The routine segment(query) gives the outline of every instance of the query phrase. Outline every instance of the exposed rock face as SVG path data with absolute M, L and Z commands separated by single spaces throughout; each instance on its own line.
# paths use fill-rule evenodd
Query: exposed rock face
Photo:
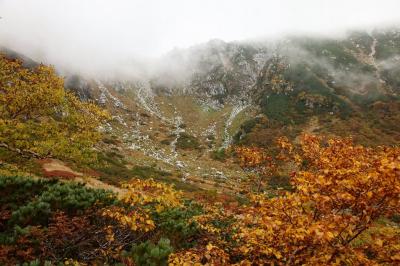
M 77 75 L 70 75 L 72 76 L 67 76 L 65 79 L 65 87 L 66 89 L 75 91 L 77 95 L 78 95 L 80 99 L 86 101 L 92 98 L 93 96 L 91 93 L 91 88 L 88 82 L 84 78 Z

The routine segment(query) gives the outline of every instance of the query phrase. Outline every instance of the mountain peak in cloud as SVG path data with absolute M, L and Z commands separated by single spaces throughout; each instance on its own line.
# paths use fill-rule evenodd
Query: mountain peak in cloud
M 96 72 L 114 68 L 122 62 L 145 61 L 167 52 L 175 47 L 187 47 L 213 39 L 219 39 L 225 41 L 241 40 L 260 37 L 277 36 L 286 33 L 300 32 L 332 34 L 351 28 L 374 26 L 395 22 L 399 19 L 398 13 L 400 2 L 395 0 L 371 1 L 373 0 L 333 1 L 310 0 L 306 1 L 287 0 L 281 1 L 241 0 L 165 1 L 156 0 L 142 1 L 117 0 L 113 1 L 101 0 L 95 1 L 61 0 L 57 1 L 47 0 L 0 0 L 0 44 L 9 47 L 37 60 L 56 65 L 63 69 L 72 69 L 84 72 Z

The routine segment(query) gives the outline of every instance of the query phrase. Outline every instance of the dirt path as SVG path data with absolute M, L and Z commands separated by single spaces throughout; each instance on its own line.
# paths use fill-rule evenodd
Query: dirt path
M 119 198 L 121 198 L 126 194 L 127 190 L 108 184 L 105 183 L 97 179 L 92 177 L 84 176 L 85 177 L 80 177 L 73 179 L 77 182 L 80 182 L 85 183 L 87 187 L 96 189 L 100 189 L 109 190 L 117 194 Z
M 41 162 L 45 177 L 49 177 L 58 178 L 61 180 L 72 180 L 76 182 L 83 183 L 89 188 L 109 190 L 117 194 L 118 198 L 122 198 L 127 192 L 127 190 L 122 188 L 105 183 L 98 179 L 94 177 L 86 175 L 83 173 L 75 171 L 63 162 L 58 160 L 52 159 L 47 159 Z M 208 190 L 215 190 L 226 193 L 226 192 L 233 193 L 238 192 L 239 188 L 232 183 L 225 184 L 224 182 L 218 182 L 215 180 L 206 180 L 202 178 L 191 175 L 188 178 L 188 182 L 196 186 L 201 189 Z
M 126 194 L 126 190 L 117 187 L 103 182 L 95 178 L 88 176 L 86 176 L 82 173 L 72 170 L 71 168 L 61 161 L 53 159 L 48 159 L 41 162 L 43 170 L 46 177 L 59 177 L 63 179 L 72 180 L 83 183 L 89 188 L 110 190 L 119 195 L 117 197 L 122 197 Z
M 66 179 L 73 179 L 76 177 L 83 176 L 83 174 L 75 171 L 73 170 L 61 161 L 54 159 L 47 159 L 43 160 L 38 161 L 42 166 L 45 178 L 46 177 L 60 177 Z

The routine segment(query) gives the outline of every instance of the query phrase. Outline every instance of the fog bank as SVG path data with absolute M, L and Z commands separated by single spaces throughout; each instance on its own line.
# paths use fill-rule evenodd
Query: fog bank
M 0 44 L 24 54 L 36 60 L 56 65 L 59 69 L 90 74 L 118 71 L 143 75 L 151 71 L 154 59 L 176 47 L 184 48 L 216 38 L 227 41 L 274 37 L 290 33 L 302 33 L 332 35 L 339 34 L 348 29 L 365 28 L 396 23 L 400 21 L 400 0 L 334 0 L 217 0 L 188 1 L 184 0 L 112 0 L 0 0 Z

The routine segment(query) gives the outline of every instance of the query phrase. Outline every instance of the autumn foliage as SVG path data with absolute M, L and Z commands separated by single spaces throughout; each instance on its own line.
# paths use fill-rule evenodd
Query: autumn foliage
M 398 219 L 400 212 L 400 147 L 365 147 L 354 144 L 351 139 L 328 139 L 305 134 L 299 143 L 293 144 L 287 138 L 279 138 L 273 152 L 257 147 L 235 147 L 234 152 L 241 167 L 251 173 L 249 179 L 237 184 L 242 188 L 236 205 L 204 199 L 188 200 L 172 186 L 149 179 L 131 179 L 120 185 L 118 195 L 109 191 L 89 188 L 77 183 L 24 177 L 22 172 L 14 170 L 11 176 L 3 166 L 0 170 L 0 265 L 10 265 L 37 260 L 35 266 L 47 262 L 56 265 L 68 264 L 97 265 L 102 264 L 149 265 L 400 265 L 400 232 Z M 10 60 L 0 55 L 0 146 L 15 155 L 31 157 L 54 157 L 87 163 L 96 159 L 93 147 L 100 138 L 99 127 L 109 115 L 92 103 L 82 102 L 71 93 L 64 90 L 63 79 L 57 76 L 53 68 L 42 65 L 28 69 L 17 60 Z M 291 190 L 279 189 L 279 193 L 269 193 L 275 189 L 268 185 L 284 171 L 290 178 Z
M 110 116 L 105 112 L 92 103 L 80 101 L 73 93 L 65 91 L 63 78 L 58 76 L 53 68 L 45 65 L 39 65 L 34 68 L 27 68 L 18 60 L 10 60 L 0 54 L 0 146 L 26 157 L 55 157 L 63 159 L 71 159 L 77 161 L 90 161 L 94 159 L 93 146 L 100 138 L 100 134 L 97 129 Z
M 272 177 L 276 173 L 277 167 L 275 160 L 276 159 L 269 155 L 265 149 L 257 147 L 246 147 L 242 146 L 240 147 L 236 147 L 235 150 L 241 167 L 252 172 L 255 174 L 247 183 L 248 190 L 255 190 L 258 194 L 264 188 L 266 187 L 268 179 Z M 252 189 L 253 186 L 256 189 Z
M 304 136 L 299 148 L 295 149 L 286 139 L 280 139 L 279 143 L 283 148 L 281 156 L 282 160 L 291 160 L 297 163 L 298 169 L 292 176 L 292 181 L 295 191 L 287 193 L 283 196 L 270 199 L 261 194 L 255 194 L 250 197 L 251 202 L 237 210 L 226 210 L 225 220 L 235 219 L 224 231 L 230 231 L 229 239 L 217 230 L 207 236 L 211 242 L 229 255 L 230 264 L 247 265 L 370 265 L 380 264 L 395 265 L 400 262 L 399 228 L 394 225 L 379 225 L 384 218 L 400 212 L 400 149 L 392 147 L 379 147 L 374 149 L 354 145 L 350 139 L 332 139 L 325 141 L 315 136 Z M 213 256 L 207 248 L 201 249 L 191 250 L 171 256 L 171 262 L 177 265 L 184 262 L 190 263 L 212 262 L 225 256 L 221 253 Z M 255 153 L 255 158 L 243 160 L 249 162 L 250 167 L 262 165 L 259 154 Z M 242 158 L 249 157 L 249 150 L 245 148 Z M 229 265 L 226 261 L 213 264 L 216 265 Z M 264 162 L 269 166 L 269 159 Z
M 63 184 L 12 177 L 2 178 L 0 184 L 9 194 L 3 195 L 0 222 L 0 262 L 13 263 L 36 259 L 60 262 L 66 259 L 83 263 L 106 262 L 110 264 L 121 262 L 128 265 L 219 265 L 397 265 L 400 261 L 400 230 L 394 218 L 400 211 L 400 149 L 396 147 L 382 147 L 370 148 L 354 145 L 350 139 L 323 139 L 319 137 L 305 135 L 299 146 L 294 146 L 286 139 L 282 138 L 277 142 L 282 151 L 273 159 L 296 165 L 296 170 L 291 173 L 293 190 L 272 197 L 264 192 L 247 193 L 248 202 L 237 207 L 223 204 L 204 201 L 196 203 L 185 202 L 183 195 L 171 186 L 148 180 L 133 179 L 122 186 L 124 193 L 117 199 L 115 195 L 102 191 L 87 189 L 73 183 Z M 249 169 L 270 169 L 271 157 L 255 153 L 256 159 L 249 158 L 254 148 L 236 150 L 244 167 L 249 163 Z M 29 187 L 32 194 L 20 193 Z

